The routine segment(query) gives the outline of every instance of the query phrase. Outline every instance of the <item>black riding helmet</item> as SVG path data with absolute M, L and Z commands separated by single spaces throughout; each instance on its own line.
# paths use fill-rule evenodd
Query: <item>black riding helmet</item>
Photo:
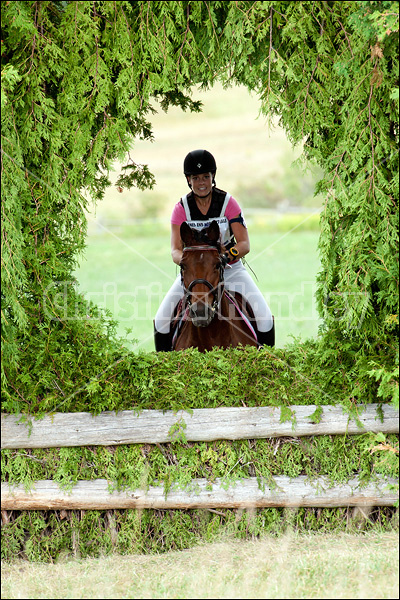
M 214 178 L 217 169 L 215 160 L 212 154 L 206 150 L 200 149 L 189 152 L 185 158 L 183 168 L 185 176 L 196 175 L 203 173 L 211 172 L 213 175 L 213 184 L 215 184 Z

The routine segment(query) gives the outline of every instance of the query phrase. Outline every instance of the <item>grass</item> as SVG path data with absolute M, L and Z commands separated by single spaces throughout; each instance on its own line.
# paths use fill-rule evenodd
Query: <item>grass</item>
M 35 564 L 19 561 L 2 565 L 2 598 L 257 598 L 399 598 L 398 538 L 396 533 L 378 533 L 359 535 L 344 534 L 336 535 L 302 535 L 289 533 L 281 537 L 249 541 L 226 541 L 198 546 L 189 550 L 152 556 L 114 556 L 96 559 L 75 559 L 51 565 Z
M 82 291 L 99 306 L 108 308 L 119 323 L 117 332 L 124 337 L 128 328 L 132 330 L 128 337 L 139 341 L 131 344 L 133 349 L 153 350 L 153 318 L 161 301 L 177 274 L 177 270 L 170 256 L 170 245 L 168 228 L 153 230 L 153 235 L 137 236 L 102 235 L 90 237 L 85 255 L 76 274 Z M 248 262 L 258 278 L 257 283 L 267 300 L 275 317 L 277 346 L 282 347 L 291 340 L 291 336 L 312 337 L 317 334 L 319 321 L 315 305 L 315 279 L 319 266 L 317 247 L 318 233 L 312 231 L 290 232 L 284 233 L 263 231 L 263 227 L 249 225 L 251 240 L 251 252 L 248 256 Z

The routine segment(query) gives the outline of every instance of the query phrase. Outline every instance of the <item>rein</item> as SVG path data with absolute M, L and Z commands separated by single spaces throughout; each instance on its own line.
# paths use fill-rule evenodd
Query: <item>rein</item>
M 258 343 L 258 340 L 256 332 L 249 319 L 245 314 L 240 308 L 238 304 L 235 300 L 233 296 L 227 291 L 225 289 L 224 294 L 224 295 L 228 300 L 231 304 L 233 304 L 236 309 L 241 317 L 248 327 L 252 335 Z

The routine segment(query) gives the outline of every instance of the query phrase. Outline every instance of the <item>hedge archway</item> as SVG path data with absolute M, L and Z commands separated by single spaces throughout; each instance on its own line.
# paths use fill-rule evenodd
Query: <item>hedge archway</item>
M 320 243 L 323 270 L 318 279 L 318 304 L 326 326 L 319 339 L 304 346 L 304 358 L 296 367 L 310 375 L 310 369 L 322 368 L 331 388 L 340 387 L 349 403 L 378 396 L 384 401 L 395 400 L 399 388 L 396 380 L 398 311 L 397 302 L 397 154 L 398 136 L 397 115 L 398 23 L 397 2 L 131 2 L 2 2 L 2 229 L 3 409 L 7 412 L 43 412 L 72 396 L 91 395 L 107 388 L 113 370 L 122 368 L 138 377 L 137 357 L 128 356 L 115 335 L 115 324 L 79 297 L 70 283 L 78 254 L 84 250 L 86 225 L 81 190 L 86 187 L 94 199 L 101 199 L 108 182 L 107 172 L 113 160 L 126 158 L 133 137 L 151 137 L 150 99 L 157 98 L 166 110 L 171 104 L 195 111 L 201 108 L 189 98 L 192 84 L 211 85 L 215 81 L 243 84 L 258 94 L 264 114 L 278 116 L 292 142 L 304 140 L 305 156 L 322 167 L 325 174 L 317 188 L 326 195 Z M 147 167 L 136 164 L 133 157 L 120 174 L 120 186 L 152 187 L 153 178 Z M 58 308 L 60 295 L 81 318 L 67 321 Z

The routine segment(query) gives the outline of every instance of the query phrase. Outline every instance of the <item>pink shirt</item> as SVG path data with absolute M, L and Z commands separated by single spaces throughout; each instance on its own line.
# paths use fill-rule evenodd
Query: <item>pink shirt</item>
M 239 216 L 241 212 L 241 208 L 235 199 L 231 196 L 226 207 L 225 214 L 220 216 L 226 216 L 229 221 L 234 218 Z M 175 206 L 172 213 L 171 218 L 171 224 L 180 225 L 186 221 L 186 216 L 184 208 L 180 201 Z

